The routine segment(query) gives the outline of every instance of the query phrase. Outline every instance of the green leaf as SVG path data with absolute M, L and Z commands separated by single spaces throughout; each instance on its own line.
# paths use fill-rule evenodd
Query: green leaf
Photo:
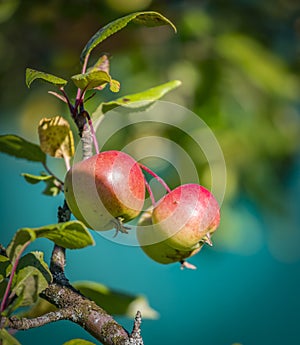
M 90 54 L 93 49 L 103 41 L 115 33 L 126 27 L 129 22 L 133 22 L 139 24 L 149 26 L 153 26 L 170 25 L 176 33 L 176 28 L 172 22 L 168 19 L 160 14 L 156 12 L 151 11 L 139 12 L 133 13 L 118 19 L 108 24 L 96 32 L 88 42 L 84 48 L 80 57 L 82 64 L 88 54 Z
M 17 158 L 21 158 L 26 159 L 30 161 L 46 163 L 46 157 L 45 153 L 41 150 L 39 146 L 28 141 L 16 135 L 0 135 L 0 152 L 2 152 L 13 156 Z
M 89 90 L 111 82 L 111 78 L 109 74 L 107 72 L 94 68 L 96 69 L 92 69 L 87 72 L 83 74 L 78 74 L 71 77 L 72 81 L 74 82 L 75 86 L 81 89 L 82 90 Z
M 54 75 L 39 71 L 29 68 L 27 68 L 26 71 L 26 84 L 28 88 L 29 88 L 33 81 L 40 79 L 45 81 L 53 85 L 60 87 L 65 86 L 63 85 L 67 84 L 67 81 L 59 77 L 55 76 Z
M 57 308 L 52 304 L 48 302 L 44 299 L 40 298 L 38 298 L 37 302 L 32 306 L 25 311 L 20 314 L 19 315 L 23 317 L 30 318 L 35 318 L 43 315 L 50 312 L 57 310 Z
M 73 339 L 71 340 L 70 340 L 64 343 L 63 345 L 94 345 L 96 344 L 89 341 L 82 339 Z
M 109 73 L 110 65 L 108 57 L 106 55 L 102 55 L 94 65 L 87 70 L 88 73 L 92 72 L 92 75 L 96 71 L 103 71 L 106 73 L 109 78 L 109 80 L 108 79 L 103 83 L 92 88 L 99 90 L 103 90 L 104 88 L 107 84 L 109 82 L 110 86 L 110 90 L 113 92 L 119 92 L 120 88 L 120 83 L 116 80 L 112 79 Z
M 19 262 L 16 273 L 13 278 L 12 291 L 14 293 L 18 296 L 22 296 L 22 300 L 18 307 L 31 305 L 37 301 L 39 293 L 46 289 L 48 285 L 52 280 L 52 276 L 50 271 L 47 265 L 44 261 L 44 256 L 42 252 L 31 252 L 22 257 Z
M 11 335 L 6 329 L 2 328 L 1 330 L 0 328 L 0 343 L 3 345 L 21 345 L 18 340 Z
M 158 318 L 158 313 L 153 309 L 149 305 L 147 299 L 143 296 L 137 296 L 120 292 L 118 291 L 112 290 L 104 285 L 95 282 L 87 281 L 83 281 L 81 282 L 76 282 L 72 285 L 77 288 L 82 294 L 91 299 L 98 305 L 105 309 L 109 314 L 126 316 L 130 317 L 134 317 L 137 310 L 141 311 L 143 318 L 154 319 Z
M 32 184 L 36 184 L 42 181 L 46 181 L 54 177 L 51 175 L 34 175 L 26 173 L 22 173 L 21 175 L 23 176 L 28 183 Z
M 128 106 L 141 103 L 141 101 L 144 106 L 147 103 L 151 103 L 161 98 L 166 94 L 181 85 L 181 82 L 178 80 L 173 80 L 163 84 L 146 90 L 139 93 L 124 96 L 115 100 L 109 102 L 101 103 L 100 107 L 103 113 L 103 114 L 119 106 Z
M 17 231 L 7 248 L 7 252 L 8 256 L 13 264 L 16 258 L 23 249 L 24 245 L 28 242 L 32 242 L 36 239 L 36 235 L 34 231 L 32 229 L 26 228 L 28 229 L 22 228 Z
M 10 275 L 11 269 L 12 267 L 9 258 L 5 256 L 1 255 L 0 256 L 0 283 L 7 277 Z
M 40 182 L 44 182 L 46 184 L 46 188 L 44 189 L 43 194 L 51 196 L 55 196 L 59 194 L 61 190 L 59 187 L 60 183 L 56 180 L 54 176 L 50 175 L 48 175 L 42 172 L 41 175 L 34 175 L 26 173 L 21 174 L 29 184 L 36 184 Z
M 66 158 L 68 159 L 74 155 L 74 141 L 72 131 L 70 130 L 70 126 L 67 120 L 60 116 L 49 118 L 43 118 L 40 122 L 38 128 L 41 150 L 47 154 L 53 157 L 60 158 Z
M 2 296 L 3 297 L 7 287 L 8 281 L 9 280 L 2 280 L 0 283 L 0 295 L 2 300 Z
M 59 183 L 53 176 L 53 179 L 45 181 L 46 182 L 46 186 L 42 193 L 47 196 L 51 196 L 53 197 L 58 195 L 61 191 L 62 190 L 58 187 Z
M 89 245 L 94 245 L 94 240 L 90 233 L 83 223 L 79 221 L 70 221 L 68 222 L 60 223 L 48 225 L 42 227 L 36 228 L 22 228 L 17 231 L 14 237 L 10 243 L 7 248 L 7 253 L 12 263 L 13 263 L 15 259 L 23 248 L 24 244 L 28 242 L 33 242 L 37 238 L 46 238 L 52 241 L 58 245 L 70 249 L 78 249 L 83 248 Z
M 37 238 L 43 237 L 48 239 L 52 241 L 58 245 L 70 249 L 79 249 L 94 244 L 93 238 L 88 230 L 84 224 L 79 221 L 70 221 L 68 222 L 60 223 L 44 226 L 39 228 L 31 229 L 35 233 Z
M 8 317 L 9 316 L 15 311 L 19 308 L 23 306 L 24 294 L 24 288 L 22 288 L 19 294 L 20 295 L 15 295 L 12 301 L 6 308 L 3 312 L 4 315 Z

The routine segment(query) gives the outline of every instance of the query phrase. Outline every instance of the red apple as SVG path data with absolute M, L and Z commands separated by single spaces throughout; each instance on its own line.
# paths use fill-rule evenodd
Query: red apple
M 136 217 L 142 209 L 144 203 L 145 191 L 145 183 L 143 174 L 137 162 L 130 156 L 124 152 L 116 151 L 106 151 L 93 156 L 90 158 L 75 164 L 66 174 L 64 187 L 65 197 L 68 205 L 71 211 L 77 219 L 81 221 L 90 228 L 96 230 L 108 230 L 115 227 L 119 230 L 126 232 L 121 223 L 126 222 Z
M 185 259 L 194 255 L 200 251 L 204 243 L 198 243 L 197 248 L 186 250 L 182 250 L 176 249 L 172 247 L 168 244 L 168 240 L 161 240 L 161 236 L 159 230 L 153 225 L 152 220 L 152 208 L 143 213 L 139 220 L 137 230 L 137 237 L 142 249 L 150 258 L 159 263 L 168 264 L 176 262 L 180 262 L 182 263 Z
M 220 213 L 218 203 L 210 191 L 197 184 L 187 184 L 178 187 L 167 194 L 161 199 L 153 209 L 152 220 L 156 230 L 160 235 L 162 240 L 166 240 L 166 243 L 172 248 L 180 250 L 192 250 L 199 247 L 199 242 L 209 242 L 211 233 L 215 231 L 219 224 L 220 220 Z

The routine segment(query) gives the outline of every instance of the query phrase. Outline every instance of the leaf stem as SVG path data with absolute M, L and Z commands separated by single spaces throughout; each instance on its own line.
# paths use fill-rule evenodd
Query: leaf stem
M 145 185 L 150 197 L 151 201 L 151 202 L 154 208 L 156 202 L 154 196 L 153 192 L 152 191 L 150 186 L 145 177 L 144 176 Z
M 63 155 L 63 156 L 65 164 L 67 171 L 70 169 L 70 157 L 64 154 Z
M 11 272 L 7 286 L 1 303 L 0 309 L 0 313 L 4 311 L 6 307 L 8 299 L 12 284 L 13 278 L 16 272 L 17 267 L 22 254 L 23 254 L 24 251 L 31 242 L 32 241 L 27 241 L 23 246 L 15 259 L 15 261 L 13 264 Z
M 42 163 L 46 171 L 51 175 L 62 185 L 64 185 L 64 182 L 53 173 L 49 168 L 45 162 Z
M 90 53 L 87 53 L 85 57 L 82 69 L 82 74 L 86 72 L 88 62 L 90 55 Z
M 165 181 L 154 172 L 150 169 L 144 165 L 140 163 L 138 163 L 142 170 L 146 171 L 146 172 L 152 176 L 165 188 L 168 193 L 172 192 L 171 191 L 171 190 L 168 186 Z
M 90 53 L 87 53 L 85 57 L 84 62 L 83 64 L 81 73 L 84 74 L 86 71 L 88 62 L 90 55 Z M 81 90 L 79 87 L 77 91 L 76 101 L 80 100 L 81 98 L 82 100 L 82 95 Z
M 67 95 L 63 87 L 61 88 L 60 89 L 60 90 L 65 98 L 69 108 L 70 112 L 73 117 L 75 116 L 75 109 L 71 103 L 68 96 Z

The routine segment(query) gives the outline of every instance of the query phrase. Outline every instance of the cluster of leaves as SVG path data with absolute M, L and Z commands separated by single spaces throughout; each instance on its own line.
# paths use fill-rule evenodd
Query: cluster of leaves
M 35 228 L 23 228 L 18 230 L 6 249 L 1 249 L 0 262 L 0 296 L 2 296 L 1 315 L 8 316 L 19 312 L 21 307 L 30 307 L 23 316 L 35 317 L 53 309 L 53 306 L 39 298 L 39 294 L 46 289 L 53 278 L 50 270 L 44 259 L 44 254 L 38 251 L 25 253 L 29 245 L 38 238 L 47 238 L 57 245 L 67 249 L 79 249 L 94 244 L 93 238 L 84 224 L 79 221 L 69 221 Z M 101 29 L 92 37 L 81 53 L 82 73 L 70 77 L 78 89 L 75 103 L 71 104 L 70 100 L 64 90 L 67 81 L 57 76 L 27 68 L 26 73 L 26 83 L 29 88 L 34 80 L 40 79 L 57 87 L 59 92 L 49 92 L 66 103 L 76 124 L 77 117 L 84 111 L 84 102 L 87 91 L 93 89 L 102 90 L 108 83 L 112 92 L 117 92 L 121 85 L 109 75 L 109 62 L 106 56 L 101 56 L 93 67 L 87 68 L 88 59 L 92 50 L 100 43 L 111 35 L 122 29 L 130 22 L 152 26 L 169 25 L 175 29 L 174 25 L 167 19 L 158 13 L 154 12 L 138 12 L 119 19 L 107 25 Z M 51 118 L 43 118 L 38 125 L 39 145 L 28 141 L 21 137 L 12 134 L 0 136 L 0 152 L 19 158 L 41 163 L 46 171 L 42 171 L 39 176 L 28 173 L 22 174 L 27 182 L 33 184 L 41 182 L 46 184 L 43 194 L 51 196 L 55 196 L 63 191 L 63 183 L 49 168 L 47 164 L 47 156 L 64 159 L 67 170 L 74 153 L 74 138 L 68 121 L 59 115 Z M 154 318 L 157 314 L 148 304 L 146 299 L 142 296 L 135 296 L 114 291 L 101 284 L 93 282 L 78 282 L 73 285 L 111 314 L 133 316 L 137 309 L 142 309 L 144 317 Z M 139 101 L 153 102 L 180 85 L 180 81 L 174 80 L 136 94 L 128 95 L 109 102 L 100 104 L 97 113 L 101 110 L 103 115 L 109 110 L 120 105 L 129 105 Z M 7 344 L 19 344 L 5 329 L 0 329 L 0 338 Z M 67 345 L 84 344 L 91 344 L 82 340 L 71 340 Z M 92 118 L 85 118 L 86 122 Z

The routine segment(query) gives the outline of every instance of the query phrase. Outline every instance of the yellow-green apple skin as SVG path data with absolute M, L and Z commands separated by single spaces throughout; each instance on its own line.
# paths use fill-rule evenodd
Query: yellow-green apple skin
M 210 191 L 203 187 L 197 184 L 186 184 L 178 187 L 171 191 L 158 201 L 154 207 L 144 212 L 139 220 L 137 230 L 137 238 L 143 250 L 149 257 L 158 262 L 165 264 L 183 260 L 194 255 L 199 252 L 205 243 L 210 243 L 210 236 L 218 227 L 220 220 L 220 209 L 217 201 Z
M 162 198 L 153 209 L 152 218 L 153 223 L 161 234 L 165 237 L 169 246 L 181 250 L 190 250 L 197 247 L 199 242 L 207 235 L 210 236 L 218 227 L 220 220 L 220 209 L 217 201 L 211 192 L 202 186 L 195 184 L 185 184 L 176 188 Z
M 146 210 L 142 215 L 139 220 L 137 228 L 137 238 L 141 247 L 145 254 L 155 261 L 162 264 L 169 264 L 182 261 L 196 254 L 202 249 L 203 243 L 199 243 L 198 247 L 190 250 L 180 250 L 173 248 L 169 246 L 167 240 L 162 240 L 160 235 L 155 226 L 152 222 L 152 210 Z

